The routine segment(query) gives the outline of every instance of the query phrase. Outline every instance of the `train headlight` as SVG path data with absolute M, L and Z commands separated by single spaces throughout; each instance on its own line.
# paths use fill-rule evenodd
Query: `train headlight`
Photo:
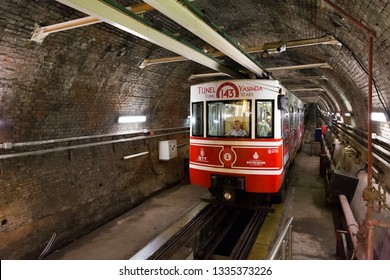
M 225 191 L 223 194 L 223 198 L 227 201 L 231 201 L 233 198 L 234 197 L 232 192 L 230 191 Z

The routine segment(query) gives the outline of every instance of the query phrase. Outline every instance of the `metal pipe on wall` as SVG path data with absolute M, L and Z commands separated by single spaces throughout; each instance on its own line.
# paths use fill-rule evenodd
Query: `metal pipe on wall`
M 10 149 L 16 147 L 24 147 L 41 145 L 58 143 L 82 140 L 86 140 L 100 138 L 112 137 L 129 135 L 133 135 L 149 133 L 151 131 L 165 131 L 183 129 L 187 129 L 190 127 L 175 127 L 173 128 L 165 128 L 150 130 L 135 131 L 130 133 L 129 132 L 121 133 L 102 134 L 98 135 L 92 135 L 72 137 L 52 139 L 34 141 L 24 142 L 20 142 L 16 143 L 8 142 L 1 144 L 0 145 L 0 149 Z
M 187 133 L 189 133 L 188 129 L 183 131 L 173 132 L 154 135 L 144 136 L 138 136 L 130 138 L 119 139 L 113 140 L 103 141 L 96 143 L 81 144 L 77 145 L 59 147 L 47 149 L 33 151 L 17 153 L 8 154 L 0 155 L 0 159 L 4 159 L 20 157 L 25 156 L 35 155 L 39 155 L 53 152 L 57 152 L 76 149 L 84 148 L 103 145 L 118 143 L 128 142 L 133 141 L 153 138 L 166 136 Z
M 343 210 L 344 216 L 346 220 L 352 243 L 355 249 L 357 246 L 357 239 L 356 235 L 358 230 L 358 224 L 355 219 L 347 199 L 345 195 L 339 195 L 339 200 L 341 204 Z M 354 228 L 349 228 L 352 226 Z
M 339 199 L 344 215 L 347 225 L 350 236 L 355 252 L 355 254 L 358 260 L 362 260 L 365 259 L 364 252 L 362 247 L 359 243 L 357 238 L 359 229 L 359 226 L 355 219 L 346 196 L 344 195 L 339 195 Z

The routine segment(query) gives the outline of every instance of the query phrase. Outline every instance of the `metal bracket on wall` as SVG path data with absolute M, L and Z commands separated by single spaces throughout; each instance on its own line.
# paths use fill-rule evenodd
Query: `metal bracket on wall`
M 116 151 L 115 143 L 112 143 L 112 150 L 114 154 Z
M 69 161 L 72 161 L 73 158 L 73 154 L 72 149 L 69 149 L 68 152 L 68 157 Z M 71 142 L 69 140 L 68 145 L 69 146 L 71 146 Z

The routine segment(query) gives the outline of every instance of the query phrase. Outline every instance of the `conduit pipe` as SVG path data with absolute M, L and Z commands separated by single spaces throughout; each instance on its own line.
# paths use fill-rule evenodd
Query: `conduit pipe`
M 166 136 L 174 135 L 178 134 L 189 133 L 186 129 L 185 131 L 181 131 L 147 136 L 140 136 L 129 138 L 111 140 L 98 142 L 99 143 L 93 143 L 83 144 L 68 146 L 59 147 L 47 149 L 33 151 L 7 154 L 0 155 L 0 159 L 6 159 L 27 156 L 36 155 L 40 155 L 49 153 L 54 152 L 59 152 L 63 151 L 90 147 L 103 145 L 119 143 L 128 142 L 147 139 Z
M 43 42 L 44 38 L 50 34 L 53 33 L 67 30 L 77 28 L 94 24 L 100 23 L 103 21 L 93 16 L 89 16 L 87 17 L 81 18 L 64 22 L 51 25 L 47 26 L 41 27 L 37 25 L 33 32 L 31 39 L 33 41 L 39 42 L 39 43 Z M 149 5 L 145 3 L 140 3 L 142 4 L 135 5 L 131 7 L 127 7 L 125 8 L 136 14 L 142 14 L 155 9 Z
M 268 71 L 288 70 L 299 70 L 304 69 L 319 68 L 334 69 L 327 63 L 316 63 L 314 64 L 292 65 L 288 66 L 284 66 L 269 68 L 265 69 Z M 201 74 L 193 74 L 188 78 L 189 80 L 198 78 L 211 77 L 222 76 L 226 76 L 226 74 L 222 73 L 205 73 Z
M 359 226 L 355 219 L 351 209 L 348 201 L 345 195 L 339 195 L 339 199 L 344 215 L 347 225 L 348 229 L 355 253 L 356 256 L 358 260 L 362 260 L 365 259 L 364 252 L 364 248 L 362 248 L 358 241 L 357 236 L 358 236 Z
M 0 149 L 10 149 L 20 147 L 26 147 L 43 145 L 74 141 L 87 140 L 99 138 L 113 137 L 117 136 L 134 135 L 140 134 L 144 132 L 142 131 L 135 131 L 137 132 L 129 133 L 123 133 L 107 134 L 97 135 L 83 136 L 73 137 L 63 138 L 53 139 L 43 140 L 24 142 L 18 142 L 16 143 L 8 142 L 1 144 L 0 145 Z
M 181 3 L 175 0 L 143 0 L 165 15 L 214 47 L 256 75 L 261 76 L 267 71 L 245 54 L 243 48 L 239 49 L 226 39 Z
M 327 45 L 340 45 L 340 42 L 334 38 L 330 36 L 325 36 L 323 37 L 290 41 L 285 43 L 286 49 L 318 45 L 326 44 Z M 166 57 L 150 59 L 146 59 L 141 63 L 140 68 L 144 68 L 151 65 L 166 63 L 175 62 L 187 61 L 188 58 L 181 56 L 175 56 L 173 57 Z M 281 46 L 282 42 L 273 42 L 269 43 L 266 43 L 261 46 L 257 46 L 253 47 L 243 48 L 248 54 L 256 53 L 266 51 L 269 53 L 280 53 L 276 50 Z M 220 51 L 216 51 L 209 54 L 214 57 L 220 57 L 227 55 Z
M 368 112 L 367 120 L 368 124 L 367 127 L 368 139 L 367 156 L 368 160 L 367 175 L 367 185 L 363 193 L 363 198 L 366 202 L 367 210 L 366 219 L 367 224 L 369 224 L 372 217 L 373 211 L 374 197 L 372 194 L 373 190 L 372 181 L 372 123 L 371 119 L 372 107 L 372 79 L 373 57 L 373 36 L 375 36 L 375 32 L 367 27 L 345 11 L 329 0 L 323 0 L 330 6 L 335 10 L 347 18 L 356 26 L 367 34 L 368 38 L 368 95 L 367 114 Z M 373 259 L 374 251 L 373 241 L 373 237 L 368 237 L 369 234 L 367 232 L 366 241 L 366 259 Z
M 23 147 L 36 146 L 50 144 L 75 141 L 83 140 L 87 140 L 99 138 L 114 137 L 119 136 L 123 136 L 127 135 L 132 136 L 139 134 L 149 133 L 151 130 L 143 130 L 141 131 L 136 131 L 129 133 L 130 132 L 122 133 L 115 133 L 95 135 L 80 136 L 64 138 L 51 139 L 35 141 L 23 142 L 11 143 L 13 142 L 7 142 L 0 145 L 0 149 L 9 149 L 19 147 Z M 184 129 L 189 129 L 189 127 L 172 127 L 174 128 L 169 128 L 153 129 L 154 132 L 161 131 L 166 131 Z
M 183 56 L 187 57 L 192 60 L 216 71 L 225 73 L 234 78 L 246 78 L 246 76 L 224 65 L 219 61 L 195 48 L 183 43 L 177 39 L 162 32 L 154 28 L 144 20 L 133 13 L 127 10 L 123 7 L 112 4 L 105 1 L 93 0 L 86 1 L 80 0 L 56 0 L 56 1 L 85 13 L 95 17 L 111 25 L 140 38 Z

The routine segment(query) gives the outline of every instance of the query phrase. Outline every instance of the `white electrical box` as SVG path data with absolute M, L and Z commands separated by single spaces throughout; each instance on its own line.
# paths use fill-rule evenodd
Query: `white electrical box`
M 177 157 L 177 144 L 176 140 L 168 140 L 166 141 L 160 141 L 159 144 L 159 159 L 162 160 L 169 160 Z

